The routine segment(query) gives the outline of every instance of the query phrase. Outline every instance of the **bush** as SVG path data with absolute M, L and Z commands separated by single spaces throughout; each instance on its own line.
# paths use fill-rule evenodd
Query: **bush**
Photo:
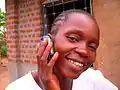
M 5 45 L 1 46 L 0 52 L 1 50 L 1 56 L 3 57 L 7 57 L 7 47 L 8 46 Z

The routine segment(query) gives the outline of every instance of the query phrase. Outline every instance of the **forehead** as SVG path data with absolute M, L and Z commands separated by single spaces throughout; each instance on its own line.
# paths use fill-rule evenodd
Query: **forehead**
M 95 38 L 99 39 L 99 30 L 96 23 L 95 22 L 90 16 L 80 13 L 72 13 L 68 15 L 68 18 L 60 28 L 59 26 L 58 34 L 61 33 L 63 33 L 71 31 L 71 30 L 76 31 L 76 29 L 78 33 L 79 31 L 85 34 L 85 35 L 89 35 Z
M 97 31 L 98 28 L 95 22 L 92 18 L 93 17 L 88 16 L 87 14 L 79 13 L 72 13 L 68 15 L 68 18 L 65 23 L 67 24 L 65 25 L 70 25 L 68 24 L 76 26 L 83 28 L 87 28 L 91 29 L 95 31 Z

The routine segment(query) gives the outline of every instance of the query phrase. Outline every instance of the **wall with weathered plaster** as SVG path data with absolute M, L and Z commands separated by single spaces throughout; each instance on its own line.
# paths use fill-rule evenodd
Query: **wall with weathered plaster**
M 105 76 L 120 88 L 120 0 L 93 0 L 93 9 L 95 17 L 99 25 L 101 34 L 100 45 L 98 52 L 97 61 L 98 68 L 102 71 Z

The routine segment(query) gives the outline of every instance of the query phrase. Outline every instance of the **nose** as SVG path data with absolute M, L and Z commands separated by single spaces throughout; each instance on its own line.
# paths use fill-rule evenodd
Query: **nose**
M 81 56 L 85 58 L 88 58 L 89 54 L 89 52 L 85 44 L 80 44 L 82 45 L 77 46 L 75 50 L 75 52 L 79 54 Z

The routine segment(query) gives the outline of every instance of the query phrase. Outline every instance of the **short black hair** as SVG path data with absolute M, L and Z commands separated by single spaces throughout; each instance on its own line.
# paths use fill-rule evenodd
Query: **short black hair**
M 69 15 L 73 13 L 78 13 L 86 15 L 96 22 L 95 20 L 92 15 L 91 15 L 87 12 L 80 9 L 71 9 L 69 10 L 64 11 L 60 14 L 59 14 L 53 22 L 53 25 L 52 23 L 50 34 L 52 35 L 56 35 L 58 30 L 61 25 L 65 23 L 65 22 L 68 18 Z M 59 23 L 59 22 L 63 22 L 64 23 Z M 96 23 L 96 24 L 97 24 L 98 23 Z

